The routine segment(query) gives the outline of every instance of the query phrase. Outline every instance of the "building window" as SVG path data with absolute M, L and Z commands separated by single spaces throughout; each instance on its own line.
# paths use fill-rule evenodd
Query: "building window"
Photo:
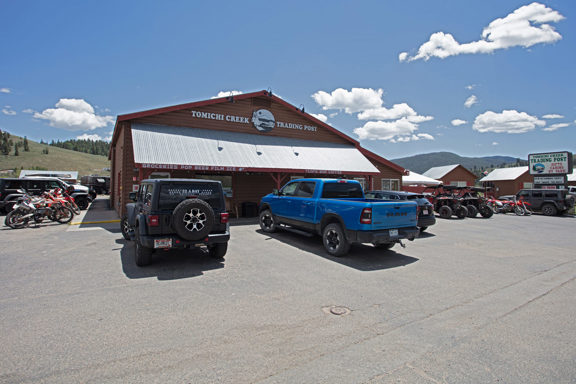
M 358 181 L 361 185 L 363 190 L 367 189 L 366 188 L 366 182 L 365 178 L 361 177 L 355 177 L 354 180 Z
M 462 187 L 466 187 L 467 186 L 467 182 L 465 181 L 451 181 L 450 184 L 450 186 Z
M 400 190 L 400 180 L 398 179 L 383 179 L 381 180 L 382 186 L 382 190 Z
M 524 182 L 523 185 L 523 189 L 533 189 L 534 187 L 533 183 L 529 182 Z

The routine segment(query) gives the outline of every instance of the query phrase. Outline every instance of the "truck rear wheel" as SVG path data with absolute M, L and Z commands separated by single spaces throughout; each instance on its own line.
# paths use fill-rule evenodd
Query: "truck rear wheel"
M 340 225 L 341 224 L 334 223 L 327 225 L 324 229 L 322 237 L 324 246 L 328 253 L 333 256 L 339 257 L 347 254 L 350 248 L 350 244 L 346 238 L 345 234 Z
M 228 243 L 218 243 L 211 246 L 208 248 L 209 256 L 214 259 L 222 259 L 225 255 L 227 251 L 227 249 Z
M 135 261 L 136 265 L 140 267 L 149 265 L 152 261 L 152 257 L 153 249 L 146 247 L 142 245 L 138 234 L 136 234 L 135 245 Z

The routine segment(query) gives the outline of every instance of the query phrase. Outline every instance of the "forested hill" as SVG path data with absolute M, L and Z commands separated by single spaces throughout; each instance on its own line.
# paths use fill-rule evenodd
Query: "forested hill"
M 429 168 L 456 164 L 460 164 L 471 171 L 478 174 L 486 170 L 491 170 L 495 168 L 500 168 L 518 166 L 523 166 L 527 165 L 527 160 L 507 156 L 467 157 L 460 156 L 450 152 L 433 152 L 435 153 L 422 154 L 403 158 L 393 159 L 391 161 L 405 168 L 413 171 L 417 173 L 425 173 Z
M 66 149 L 95 155 L 108 156 L 110 145 L 109 143 L 101 140 L 94 141 L 90 140 L 82 140 L 74 139 L 76 140 L 56 141 L 52 140 L 49 145 L 53 146 Z

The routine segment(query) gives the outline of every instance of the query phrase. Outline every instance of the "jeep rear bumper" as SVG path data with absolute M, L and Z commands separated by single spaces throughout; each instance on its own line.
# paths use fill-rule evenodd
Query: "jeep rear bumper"
M 178 236 L 168 235 L 156 235 L 152 236 L 148 235 L 140 235 L 140 242 L 144 247 L 151 248 L 161 249 L 184 248 L 191 248 L 204 246 L 209 247 L 215 244 L 228 242 L 230 238 L 230 232 L 228 231 L 222 233 L 210 234 L 204 238 L 195 241 L 185 240 Z M 161 244 L 164 246 L 157 246 Z

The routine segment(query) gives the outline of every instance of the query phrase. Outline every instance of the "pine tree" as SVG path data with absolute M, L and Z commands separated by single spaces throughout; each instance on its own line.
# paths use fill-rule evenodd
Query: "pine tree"
M 29 152 L 30 151 L 29 144 L 29 143 L 26 136 L 24 138 L 24 150 L 25 152 Z
M 18 145 L 15 145 L 14 156 L 19 156 Z

